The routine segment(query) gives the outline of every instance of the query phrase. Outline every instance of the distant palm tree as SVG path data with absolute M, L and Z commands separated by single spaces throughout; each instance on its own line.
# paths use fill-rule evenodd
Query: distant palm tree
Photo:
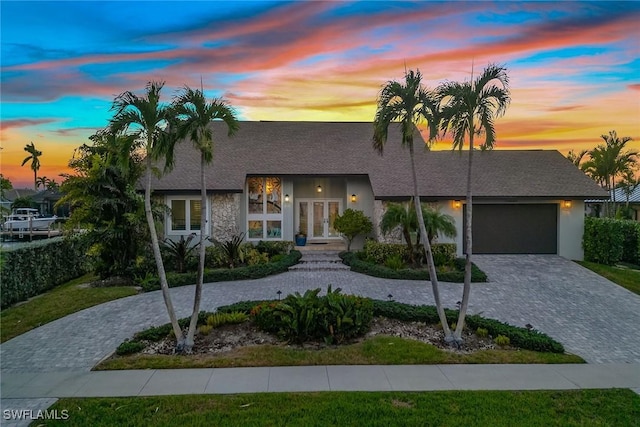
M 46 188 L 46 186 L 48 178 L 46 176 L 42 176 L 37 178 L 36 178 L 35 182 L 36 186 L 36 190 L 41 186 L 44 188 Z
M 31 142 L 24 147 L 24 151 L 28 152 L 29 156 L 24 159 L 21 166 L 24 166 L 27 162 L 31 161 L 30 167 L 32 171 L 33 169 L 34 175 L 34 188 L 36 191 L 38 187 L 37 178 L 37 173 L 40 168 L 40 162 L 39 158 L 42 154 L 42 151 L 37 150 L 33 142 Z
M 402 146 L 408 148 L 410 156 L 414 195 L 414 207 L 416 211 L 420 233 L 425 236 L 427 235 L 423 217 L 415 165 L 413 141 L 417 122 L 426 121 L 429 129 L 429 141 L 433 141 L 438 134 L 438 106 L 437 101 L 433 93 L 423 88 L 421 82 L 422 75 L 419 70 L 410 70 L 405 73 L 405 82 L 390 81 L 382 88 L 377 101 L 377 109 L 374 120 L 374 126 L 373 147 L 381 154 L 387 140 L 389 127 L 396 123 L 400 127 L 402 134 Z M 430 244 L 426 240 L 425 248 L 432 290 L 436 307 L 445 335 L 445 339 L 450 341 L 452 337 L 440 299 L 437 276 Z
M 163 297 L 170 319 L 177 342 L 175 351 L 182 352 L 184 348 L 184 339 L 171 299 L 153 216 L 151 204 L 151 178 L 154 161 L 164 160 L 165 171 L 173 166 L 174 148 L 178 138 L 172 131 L 171 123 L 175 121 L 175 111 L 170 105 L 166 105 L 160 102 L 160 92 L 165 83 L 152 81 L 147 84 L 145 96 L 138 96 L 128 91 L 121 94 L 115 98 L 112 108 L 115 112 L 114 116 L 110 121 L 111 130 L 115 134 L 122 132 L 135 136 L 146 154 L 146 179 L 144 205 L 146 218 L 151 237 L 152 247 L 157 268 Z
M 178 119 L 177 129 L 180 138 L 189 137 L 200 152 L 201 210 L 199 264 L 193 310 L 185 344 L 185 351 L 191 352 L 194 342 L 194 336 L 197 324 L 202 290 L 205 260 L 206 218 L 206 165 L 211 163 L 213 156 L 214 141 L 212 129 L 210 125 L 211 121 L 220 120 L 227 125 L 227 135 L 232 136 L 240 127 L 234 111 L 224 99 L 214 99 L 208 102 L 201 90 L 194 90 L 186 86 L 181 94 L 175 100 Z
M 609 204 L 605 202 L 605 211 L 607 216 L 613 216 L 615 213 L 615 192 L 612 191 L 616 186 L 617 178 L 634 169 L 637 163 L 638 152 L 625 149 L 628 142 L 632 141 L 632 137 L 625 137 L 619 138 L 615 130 L 606 135 L 601 136 L 605 143 L 600 145 L 588 152 L 590 159 L 582 164 L 583 170 L 604 187 L 612 196 L 613 209 L 609 209 Z
M 567 155 L 567 157 L 576 167 L 580 167 L 584 156 L 588 154 L 588 150 L 584 149 L 577 153 L 573 150 L 570 150 Z
M 466 256 L 463 295 L 457 326 L 453 336 L 458 345 L 463 341 L 461 336 L 469 300 L 471 275 L 472 241 L 472 164 L 474 149 L 474 136 L 485 134 L 484 143 L 480 145 L 482 150 L 492 149 L 496 139 L 494 123 L 495 119 L 503 115 L 510 102 L 509 82 L 506 68 L 491 64 L 476 78 L 462 83 L 456 82 L 445 82 L 438 89 L 438 96 L 443 106 L 442 111 L 443 118 L 441 126 L 444 131 L 451 131 L 453 138 L 453 147 L 462 150 L 467 135 L 469 139 L 469 155 L 467 175 L 466 208 L 466 227 L 465 231 L 466 245 Z

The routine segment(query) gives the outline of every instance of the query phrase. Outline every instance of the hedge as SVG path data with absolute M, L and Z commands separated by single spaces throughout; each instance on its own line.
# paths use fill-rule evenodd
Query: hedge
M 429 280 L 429 274 L 427 270 L 423 269 L 403 269 L 395 270 L 382 265 L 376 264 L 359 259 L 356 253 L 342 252 L 340 256 L 345 264 L 350 266 L 352 271 L 376 277 L 391 279 L 418 280 Z M 437 272 L 439 281 L 460 283 L 464 282 L 464 272 L 465 260 L 462 258 L 456 258 L 453 263 L 455 271 Z M 487 277 L 485 273 L 472 263 L 472 282 L 487 282 Z
M 284 256 L 276 262 L 273 262 L 229 269 L 224 268 L 218 269 L 205 269 L 204 280 L 205 283 L 227 281 L 255 279 L 287 271 L 289 267 L 296 264 L 303 255 L 298 251 L 291 251 L 288 255 Z M 196 284 L 196 272 L 188 273 L 167 273 L 167 279 L 169 287 L 177 287 Z M 158 277 L 154 277 L 144 281 L 141 286 L 145 292 L 161 289 Z
M 502 335 L 508 337 L 513 345 L 522 349 L 543 352 L 564 353 L 564 348 L 561 344 L 542 332 L 514 326 L 492 319 L 485 318 L 478 315 L 467 315 L 465 321 L 467 329 L 474 330 L 484 327 L 493 338 Z M 372 300 L 374 316 L 391 318 L 406 321 L 417 321 L 429 324 L 439 324 L 440 322 L 435 306 L 419 306 L 406 304 L 393 301 Z M 249 314 L 252 308 L 256 305 L 270 301 L 243 301 L 233 304 L 219 307 L 218 312 L 229 312 L 240 311 Z M 457 322 L 459 311 L 445 309 L 445 314 L 449 323 Z
M 83 236 L 73 236 L 75 237 L 55 238 L 38 241 L 19 248 L 4 248 L 0 253 L 1 258 L 0 267 L 0 304 L 3 309 L 18 302 L 43 293 L 52 288 L 89 272 L 90 268 L 86 255 L 89 246 L 87 239 Z
M 584 254 L 585 260 L 607 265 L 613 265 L 620 261 L 624 261 L 635 264 L 640 264 L 640 223 L 628 220 L 622 220 L 607 218 L 586 217 L 583 241 Z
M 409 262 L 411 258 L 407 244 L 377 242 L 373 240 L 367 240 L 362 250 L 365 259 L 374 263 L 382 265 L 391 257 L 396 256 L 400 256 L 405 262 Z M 441 265 L 447 265 L 452 263 L 455 259 L 457 248 L 456 243 L 436 243 L 431 245 L 434 262 L 436 266 Z

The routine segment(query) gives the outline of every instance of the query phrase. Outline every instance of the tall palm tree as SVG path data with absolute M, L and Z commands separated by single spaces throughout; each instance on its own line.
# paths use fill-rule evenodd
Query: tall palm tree
M 152 248 L 158 272 L 163 297 L 177 342 L 176 350 L 181 353 L 184 348 L 184 338 L 175 313 L 171 299 L 153 216 L 151 204 L 151 176 L 155 161 L 164 160 L 165 171 L 170 169 L 173 164 L 174 147 L 177 140 L 171 125 L 175 120 L 175 112 L 172 106 L 160 103 L 160 92 L 165 83 L 153 81 L 146 84 L 146 96 L 138 96 L 128 91 L 116 96 L 112 108 L 115 112 L 114 116 L 110 121 L 111 130 L 115 133 L 121 132 L 135 136 L 146 157 L 146 178 L 144 204 L 145 214 L 151 237 Z
M 211 163 L 213 156 L 213 134 L 210 122 L 217 120 L 221 120 L 226 124 L 228 136 L 232 136 L 239 128 L 238 120 L 234 111 L 224 99 L 215 99 L 207 101 L 202 90 L 194 90 L 186 86 L 176 100 L 176 109 L 179 120 L 177 127 L 180 138 L 188 137 L 200 152 L 201 210 L 201 216 L 199 248 L 199 264 L 193 310 L 185 344 L 185 351 L 190 352 L 193 346 L 199 311 L 203 281 L 205 259 L 206 219 L 206 165 Z
M 414 195 L 414 203 L 420 234 L 424 236 L 428 236 L 423 217 L 415 165 L 413 141 L 417 122 L 426 121 L 429 129 L 429 141 L 433 141 L 438 134 L 438 103 L 433 93 L 423 88 L 421 82 L 422 76 L 419 70 L 410 70 L 405 73 L 405 82 L 388 81 L 381 90 L 377 102 L 377 109 L 374 120 L 374 126 L 373 147 L 381 154 L 388 137 L 388 129 L 394 122 L 401 128 L 402 138 L 401 142 L 403 147 L 408 148 L 410 156 Z M 436 307 L 445 335 L 445 340 L 451 341 L 452 337 L 440 299 L 437 275 L 430 243 L 425 239 L 425 248 L 431 284 Z
M 453 137 L 453 148 L 462 151 L 467 135 L 469 139 L 469 152 L 467 176 L 466 205 L 466 227 L 465 231 L 466 245 L 466 257 L 463 294 L 457 325 L 454 335 L 454 339 L 459 345 L 462 341 L 462 331 L 467 310 L 470 291 L 472 247 L 472 166 L 474 150 L 474 137 L 484 134 L 484 141 L 480 146 L 482 150 L 492 149 L 496 139 L 494 120 L 504 114 L 510 102 L 509 81 L 506 68 L 491 64 L 476 78 L 462 83 L 458 82 L 445 82 L 438 89 L 438 96 L 443 106 L 441 127 L 445 132 L 450 131 Z
M 34 188 L 37 192 L 38 185 L 37 178 L 37 173 L 40 168 L 40 162 L 39 158 L 42 154 L 42 151 L 37 150 L 33 142 L 31 142 L 25 146 L 23 150 L 30 154 L 22 162 L 21 166 L 24 166 L 27 162 L 31 161 L 30 167 L 32 171 L 33 169 L 34 175 Z

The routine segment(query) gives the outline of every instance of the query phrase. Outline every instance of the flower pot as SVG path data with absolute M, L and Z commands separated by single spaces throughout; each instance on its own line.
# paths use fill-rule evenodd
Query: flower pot
M 306 235 L 302 234 L 296 234 L 295 238 L 295 242 L 296 246 L 305 246 L 307 238 Z

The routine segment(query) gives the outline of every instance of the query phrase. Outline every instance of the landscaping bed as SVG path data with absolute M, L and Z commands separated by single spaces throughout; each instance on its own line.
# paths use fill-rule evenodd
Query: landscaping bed
M 219 308 L 217 314 L 201 313 L 192 355 L 174 355 L 175 342 L 169 325 L 152 328 L 141 332 L 119 346 L 118 352 L 95 369 L 127 369 L 162 368 L 315 365 L 338 364 L 418 364 L 441 363 L 582 363 L 582 358 L 565 354 L 562 345 L 539 331 L 520 328 L 479 316 L 469 316 L 462 346 L 457 348 L 445 343 L 442 328 L 438 325 L 435 307 L 410 305 L 387 301 L 380 301 L 340 294 L 338 290 L 328 293 L 329 297 L 318 297 L 319 289 L 278 301 L 247 301 Z M 341 306 L 340 312 L 350 314 L 342 317 L 343 326 L 338 329 L 336 322 L 320 317 L 302 328 L 299 322 L 314 315 L 309 313 L 300 317 L 300 312 L 308 313 L 310 306 L 321 309 L 317 313 L 328 314 L 319 303 L 324 298 L 331 301 L 328 305 Z M 371 318 L 364 324 L 355 318 L 366 319 L 366 314 L 358 314 L 359 307 L 370 308 Z M 284 315 L 296 302 L 302 308 L 290 317 Z M 449 322 L 457 320 L 457 311 L 447 310 Z M 189 319 L 184 319 L 179 322 L 186 328 Z M 331 331 L 332 335 L 327 336 L 325 331 Z M 274 321 L 270 314 L 276 312 Z
M 418 280 L 429 280 L 430 276 L 426 264 L 419 266 L 411 266 L 408 257 L 405 246 L 396 244 L 385 244 L 374 242 L 367 242 L 364 249 L 359 252 L 341 252 L 340 256 L 344 264 L 350 266 L 352 271 L 376 277 L 391 279 Z M 465 259 L 461 258 L 455 258 L 455 245 L 449 244 L 434 245 L 434 259 L 438 279 L 443 282 L 463 283 L 464 279 Z M 472 263 L 472 269 L 471 282 L 487 282 L 487 277 L 485 273 Z

